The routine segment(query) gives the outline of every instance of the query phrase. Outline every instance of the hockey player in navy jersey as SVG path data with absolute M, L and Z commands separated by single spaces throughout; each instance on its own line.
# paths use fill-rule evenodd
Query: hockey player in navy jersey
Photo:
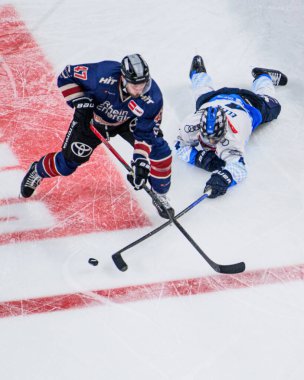
M 254 78 L 251 91 L 237 88 L 222 88 L 215 91 L 213 87 L 212 79 L 207 73 L 203 60 L 201 56 L 194 56 L 190 70 L 190 78 L 196 102 L 196 112 L 187 117 L 179 130 L 179 134 L 175 148 L 178 157 L 189 163 L 212 173 L 205 187 L 205 191 L 211 190 L 210 198 L 215 198 L 226 193 L 227 189 L 245 179 L 247 175 L 247 171 L 244 157 L 246 144 L 253 130 L 263 123 L 269 122 L 277 118 L 281 110 L 281 106 L 275 98 L 275 91 L 274 86 L 283 86 L 287 84 L 287 76 L 277 70 L 260 68 L 255 68 L 251 71 Z
M 101 142 L 94 133 L 94 128 L 107 139 L 119 135 L 134 147 L 132 163 L 134 175 L 128 175 L 128 179 L 136 190 L 140 189 L 149 181 L 152 189 L 157 195 L 160 201 L 173 216 L 174 211 L 168 202 L 166 195 L 170 187 L 171 167 L 172 158 L 170 149 L 160 129 L 162 117 L 163 100 L 161 91 L 156 83 L 150 76 L 148 65 L 139 54 L 125 56 L 121 63 L 113 61 L 76 65 L 67 65 L 58 78 L 58 85 L 68 105 L 74 108 L 74 116 L 62 145 L 61 151 L 49 153 L 32 164 L 21 185 L 21 195 L 26 198 L 30 197 L 43 179 L 58 176 L 67 176 L 73 173 L 79 166 L 88 161 L 94 150 Z M 160 215 L 168 219 L 168 214 L 155 203 L 154 204 Z

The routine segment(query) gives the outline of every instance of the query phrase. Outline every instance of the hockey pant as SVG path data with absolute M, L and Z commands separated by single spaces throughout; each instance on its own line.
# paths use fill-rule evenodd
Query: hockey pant
M 59 176 L 67 176 L 73 173 L 81 165 L 89 160 L 96 147 L 101 144 L 100 139 L 93 133 L 89 127 L 83 127 L 72 121 L 62 146 L 62 150 L 58 152 L 49 153 L 41 158 L 37 165 L 38 174 L 43 178 Z M 167 143 L 162 137 L 162 132 L 159 136 L 155 139 L 156 143 L 152 145 L 152 149 L 149 156 L 151 168 L 149 179 L 151 186 L 157 193 L 164 194 L 169 190 L 171 182 L 171 164 L 172 160 L 171 151 Z M 94 127 L 106 138 L 112 137 L 119 135 L 133 146 L 135 141 L 132 130 L 132 122 L 129 121 L 117 127 L 108 127 L 97 125 Z
M 275 89 L 273 83 L 268 75 L 262 75 L 253 81 L 252 87 L 252 91 L 238 88 L 229 88 L 225 87 L 215 91 L 213 85 L 211 77 L 205 73 L 200 73 L 192 76 L 192 88 L 196 102 L 196 110 L 198 110 L 202 105 L 218 95 L 225 94 L 235 94 L 241 96 L 246 103 L 256 109 L 260 114 L 261 125 L 263 123 L 269 122 L 277 118 L 281 110 L 281 107 L 278 101 L 274 98 L 275 94 Z

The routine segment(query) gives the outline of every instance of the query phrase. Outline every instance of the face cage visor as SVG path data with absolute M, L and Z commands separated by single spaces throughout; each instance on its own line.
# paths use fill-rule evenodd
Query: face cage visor
M 228 122 L 227 117 L 223 111 L 222 115 L 218 115 L 218 108 L 209 107 L 203 111 L 202 116 L 200 122 L 200 135 L 203 140 L 209 142 L 213 145 L 215 145 L 219 142 L 225 138 L 227 132 Z

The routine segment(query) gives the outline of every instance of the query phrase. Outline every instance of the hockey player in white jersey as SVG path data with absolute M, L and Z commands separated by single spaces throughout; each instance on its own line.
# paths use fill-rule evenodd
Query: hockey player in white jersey
M 185 119 L 180 129 L 175 148 L 178 157 L 186 162 L 213 173 L 205 185 L 205 191 L 211 190 L 210 198 L 215 198 L 226 193 L 227 189 L 245 179 L 247 175 L 247 171 L 244 157 L 246 144 L 253 130 L 259 125 L 277 118 L 281 110 L 281 106 L 275 98 L 275 86 L 283 86 L 287 84 L 287 76 L 277 70 L 259 68 L 255 68 L 251 71 L 254 78 L 251 91 L 237 88 L 224 88 L 214 91 L 212 80 L 208 74 L 201 56 L 194 56 L 190 70 L 190 78 L 196 102 L 196 112 Z

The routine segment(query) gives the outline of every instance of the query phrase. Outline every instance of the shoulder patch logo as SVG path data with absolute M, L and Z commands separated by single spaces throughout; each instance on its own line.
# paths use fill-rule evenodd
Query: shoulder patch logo
M 144 111 L 134 100 L 131 100 L 128 104 L 128 108 L 137 116 L 139 117 L 143 115 Z

